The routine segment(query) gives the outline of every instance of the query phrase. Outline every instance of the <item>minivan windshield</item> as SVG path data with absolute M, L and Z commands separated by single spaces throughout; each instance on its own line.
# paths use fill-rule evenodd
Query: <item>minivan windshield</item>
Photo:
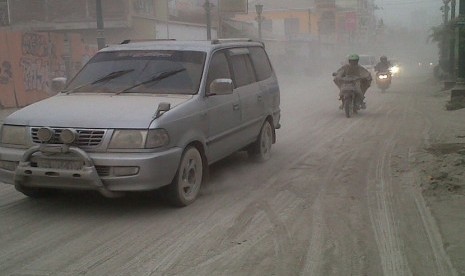
M 104 52 L 97 53 L 84 67 L 68 85 L 63 92 L 70 93 L 82 92 L 99 93 L 114 93 L 119 94 L 123 91 L 127 93 L 179 94 L 195 94 L 198 92 L 206 55 L 206 52 L 192 51 L 166 50 L 138 50 L 136 51 L 126 51 Z

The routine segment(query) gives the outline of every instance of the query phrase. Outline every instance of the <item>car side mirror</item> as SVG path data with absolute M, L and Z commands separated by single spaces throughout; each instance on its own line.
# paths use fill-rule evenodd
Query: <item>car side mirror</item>
M 230 79 L 215 79 L 210 85 L 210 95 L 223 95 L 232 94 L 234 89 L 232 80 Z
M 158 118 L 166 112 L 170 110 L 171 106 L 171 104 L 167 102 L 161 102 L 158 106 L 155 116 L 155 118 Z
M 54 95 L 62 91 L 63 91 L 66 86 L 67 78 L 63 77 L 59 77 L 52 79 L 51 88 L 53 95 Z
M 335 72 L 333 72 L 332 75 L 334 77 L 338 74 Z

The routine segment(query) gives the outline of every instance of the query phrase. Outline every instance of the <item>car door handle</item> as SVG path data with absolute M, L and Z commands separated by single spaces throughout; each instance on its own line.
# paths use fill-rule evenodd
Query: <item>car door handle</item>
M 240 106 L 239 104 L 233 104 L 233 110 L 239 110 Z

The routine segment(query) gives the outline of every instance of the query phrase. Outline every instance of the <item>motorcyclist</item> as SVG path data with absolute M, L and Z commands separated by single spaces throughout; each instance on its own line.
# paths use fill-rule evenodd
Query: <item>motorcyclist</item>
M 377 63 L 374 68 L 376 72 L 388 72 L 391 67 L 391 63 L 388 61 L 387 57 L 383 55 L 383 56 L 380 57 L 380 62 Z
M 359 56 L 356 54 L 351 54 L 348 58 L 349 64 L 346 64 L 339 68 L 335 75 L 334 80 L 335 84 L 340 88 L 342 83 L 342 78 L 346 76 L 352 76 L 361 78 L 360 82 L 357 82 L 357 92 L 362 102 L 361 104 L 361 108 L 364 109 L 366 108 L 366 103 L 364 102 L 365 96 L 364 96 L 367 90 L 370 86 L 372 81 L 372 77 L 369 71 L 362 66 L 358 64 L 359 60 Z M 340 99 L 342 99 L 342 95 L 340 90 Z

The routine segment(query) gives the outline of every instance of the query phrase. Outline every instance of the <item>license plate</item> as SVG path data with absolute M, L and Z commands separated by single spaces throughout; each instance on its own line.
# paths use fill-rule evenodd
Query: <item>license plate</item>
M 40 168 L 63 169 L 66 170 L 78 170 L 82 169 L 83 163 L 82 161 L 59 160 L 39 160 L 37 162 L 37 166 Z

